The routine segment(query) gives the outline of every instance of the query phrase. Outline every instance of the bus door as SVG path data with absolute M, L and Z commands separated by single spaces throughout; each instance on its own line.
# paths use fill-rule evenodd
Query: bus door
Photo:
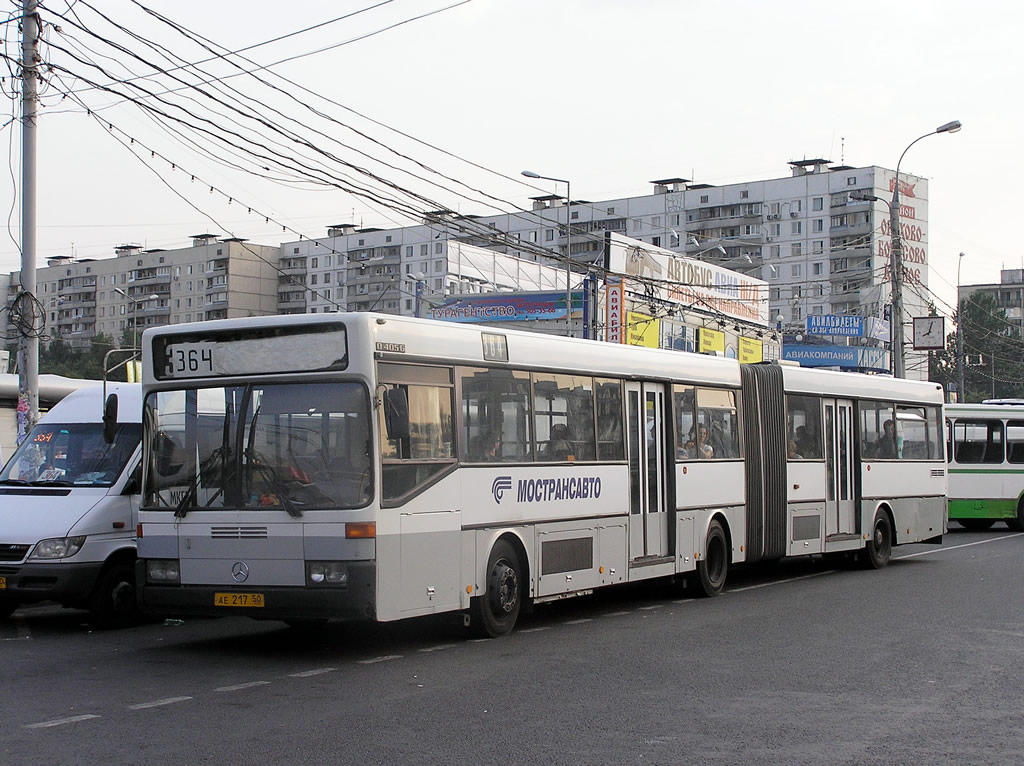
M 856 502 L 854 494 L 853 421 L 853 401 L 842 399 L 824 399 L 824 423 L 826 478 L 826 536 L 856 534 Z
M 628 441 L 628 457 L 630 476 L 630 501 L 629 544 L 631 560 L 669 554 L 669 533 L 666 483 L 667 479 L 665 433 L 665 386 L 661 384 L 629 382 L 626 386 Z

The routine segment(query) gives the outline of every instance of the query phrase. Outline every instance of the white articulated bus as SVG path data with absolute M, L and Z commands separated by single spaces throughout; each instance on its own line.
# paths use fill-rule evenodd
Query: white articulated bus
M 522 605 L 591 592 L 601 586 L 691 573 L 702 594 L 720 593 L 730 565 L 807 554 L 858 554 L 872 568 L 886 565 L 893 544 L 941 540 L 947 516 L 941 387 L 933 384 L 769 364 L 739 365 L 735 360 L 435 321 L 358 313 L 223 320 L 146 330 L 143 362 L 145 464 L 138 536 L 140 604 L 146 612 L 168 616 L 239 614 L 297 622 L 335 618 L 385 620 L 464 610 L 481 633 L 497 636 L 511 631 Z
M 974 404 L 953 404 L 946 407 L 949 471 L 949 518 L 967 529 L 984 531 L 998 521 L 1004 521 L 1011 530 L 1024 531 L 1024 400 Z

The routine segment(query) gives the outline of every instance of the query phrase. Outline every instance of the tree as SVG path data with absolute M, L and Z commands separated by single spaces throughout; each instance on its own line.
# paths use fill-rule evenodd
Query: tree
M 55 339 L 46 345 L 40 345 L 39 362 L 39 373 L 55 374 L 73 378 L 99 380 L 103 378 L 103 366 L 104 356 L 115 346 L 109 336 L 98 334 L 91 339 L 89 347 L 85 349 L 76 349 L 60 339 Z M 108 380 L 124 381 L 126 379 L 125 368 L 121 367 L 108 376 Z M 123 359 L 123 355 L 111 360 L 115 364 Z
M 958 348 L 958 335 L 954 332 L 947 337 L 946 348 L 933 354 L 930 379 L 940 383 L 948 390 L 955 387 L 959 379 L 958 363 L 962 353 L 964 367 L 965 391 L 959 400 L 963 402 L 978 402 L 988 398 L 1024 398 L 1024 344 L 1019 323 L 1007 318 L 1004 310 L 998 306 L 995 296 L 987 292 L 976 292 L 962 301 L 955 318 L 960 325 L 963 338 L 963 348 Z

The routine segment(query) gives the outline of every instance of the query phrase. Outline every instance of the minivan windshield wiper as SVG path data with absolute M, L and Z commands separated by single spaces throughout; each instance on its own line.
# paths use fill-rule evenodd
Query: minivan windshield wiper
M 8 478 L 6 479 L 0 480 L 0 484 L 6 484 L 20 486 L 26 486 L 30 483 L 28 481 L 21 479 Z
M 70 481 L 62 479 L 52 479 L 48 480 L 38 480 L 30 482 L 32 486 L 74 486 L 74 483 Z

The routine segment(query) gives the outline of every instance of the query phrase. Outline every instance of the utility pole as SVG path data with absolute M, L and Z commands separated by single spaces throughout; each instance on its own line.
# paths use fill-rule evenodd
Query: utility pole
M 39 418 L 38 385 L 39 341 L 36 308 L 36 189 L 38 41 L 39 35 L 38 12 L 38 0 L 23 0 L 22 32 L 22 130 L 21 239 L 22 243 L 21 266 L 20 320 L 18 324 L 19 400 L 19 413 L 27 406 L 24 431 L 19 417 L 19 444 L 30 431 Z

